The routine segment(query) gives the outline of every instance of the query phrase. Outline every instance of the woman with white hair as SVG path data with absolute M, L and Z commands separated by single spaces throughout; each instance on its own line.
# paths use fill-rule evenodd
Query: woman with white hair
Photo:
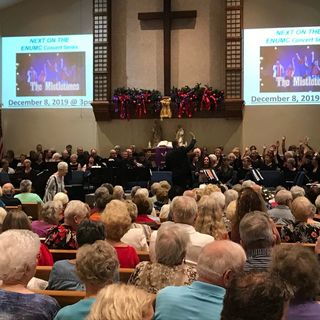
M 49 320 L 53 319 L 60 308 L 56 300 L 48 296 L 37 294 L 27 289 L 27 285 L 33 276 L 35 272 L 40 245 L 39 237 L 31 231 L 27 230 L 9 230 L 0 234 L 0 279 L 3 283 L 0 287 L 0 319 L 15 319 L 38 320 Z
M 188 285 L 197 279 L 197 273 L 194 267 L 185 264 L 184 261 L 188 244 L 190 240 L 188 234 L 183 232 L 178 226 L 172 225 L 160 227 L 157 233 L 155 248 L 156 261 L 153 263 L 149 261 L 143 261 L 137 265 L 134 272 L 131 276 L 128 283 L 136 286 L 150 293 L 157 294 L 158 291 L 167 286 L 176 285 L 174 286 Z
M 40 215 L 39 220 L 36 220 L 32 222 L 32 230 L 40 236 L 38 237 L 46 237 L 50 229 L 58 225 L 59 221 L 63 218 L 63 207 L 61 202 L 59 201 L 47 201 L 43 206 L 40 211 Z
M 153 304 L 154 297 L 142 290 L 135 288 L 136 287 L 122 284 L 113 284 L 108 286 L 107 286 L 100 291 L 87 319 L 92 320 L 149 320 L 153 319 L 154 312 L 152 304 Z
M 52 200 L 53 200 L 54 196 L 59 192 L 66 192 L 64 182 L 64 177 L 68 172 L 68 164 L 65 162 L 59 162 L 57 166 L 57 172 L 50 176 L 47 182 L 45 190 L 45 194 L 43 200 L 45 202 Z
M 223 221 L 223 208 L 217 199 L 212 195 L 219 193 L 217 192 L 209 196 L 205 195 L 201 198 L 198 204 L 198 213 L 197 218 L 195 223 L 195 227 L 196 231 L 213 236 L 217 240 L 223 240 L 228 239 L 228 233 Z M 220 193 L 222 196 L 224 194 Z
M 87 219 L 89 216 L 90 209 L 88 205 L 78 200 L 71 200 L 68 204 L 64 212 L 64 223 L 60 225 L 56 226 L 49 230 L 46 238 L 45 243 L 49 248 L 56 249 L 77 249 L 76 232 L 80 223 L 85 219 Z

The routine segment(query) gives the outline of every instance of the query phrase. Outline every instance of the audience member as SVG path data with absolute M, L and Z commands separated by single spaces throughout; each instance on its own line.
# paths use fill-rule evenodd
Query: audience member
M 298 196 L 292 203 L 292 213 L 295 218 L 295 222 L 283 226 L 281 230 L 281 237 L 284 242 L 296 242 L 311 243 L 315 243 L 320 235 L 320 225 L 308 223 L 308 219 L 312 214 L 313 206 L 307 198 L 303 196 Z
M 199 278 L 189 286 L 169 286 L 159 291 L 156 300 L 156 305 L 155 320 L 168 319 L 172 320 L 179 319 L 194 320 L 192 319 L 211 320 L 219 320 L 226 288 L 228 287 L 231 279 L 236 273 L 241 271 L 245 262 L 245 255 L 244 251 L 239 244 L 226 240 L 215 241 L 205 246 L 200 253 L 197 268 Z
M 49 230 L 54 227 L 58 225 L 59 222 L 63 216 L 63 207 L 61 202 L 59 201 L 47 201 L 42 207 L 40 211 L 39 220 L 36 220 L 32 222 L 32 231 L 36 233 L 41 237 L 47 237 Z
M 113 198 L 119 200 L 124 200 L 125 198 L 125 193 L 122 186 L 118 185 L 116 185 L 115 187 L 114 185 L 113 192 Z
M 290 303 L 287 318 L 289 320 L 314 320 L 319 319 L 320 311 L 320 305 L 316 300 L 320 292 L 320 274 L 319 263 L 316 257 L 309 248 L 305 248 L 300 245 L 281 245 L 274 248 L 273 254 L 272 267 L 271 269 L 272 275 L 278 275 L 292 288 L 294 296 Z
M 264 212 L 254 211 L 246 214 L 243 218 L 240 223 L 239 229 L 240 233 L 241 243 L 242 246 L 246 252 L 247 259 L 246 263 L 244 267 L 244 271 L 261 270 L 259 271 L 265 270 L 266 272 L 269 268 L 271 263 L 271 255 L 272 249 L 276 242 L 276 235 L 274 235 L 273 230 L 269 216 Z
M 106 207 L 101 216 L 101 220 L 105 225 L 107 236 L 108 241 L 116 250 L 121 268 L 134 268 L 139 262 L 139 258 L 137 255 L 135 248 L 121 241 L 122 238 L 130 228 L 131 224 L 131 219 L 127 207 L 125 203 L 119 200 L 112 200 Z
M 101 217 L 101 213 L 102 213 L 106 206 L 113 198 L 109 193 L 108 189 L 104 187 L 101 187 L 97 188 L 94 194 L 94 207 L 91 211 L 90 220 L 96 221 L 100 221 Z
M 27 289 L 27 285 L 35 273 L 37 261 L 37 257 L 40 249 L 40 241 L 38 236 L 29 230 L 9 230 L 0 234 L 0 280 L 2 280 L 2 284 L 0 287 L 0 319 L 22 319 L 45 320 L 52 320 L 60 308 L 56 300 L 46 295 L 37 294 Z
M 152 211 L 153 207 L 151 202 L 148 197 L 144 195 L 137 192 L 133 198 L 132 201 L 136 204 L 138 212 L 138 215 L 135 221 L 137 223 L 142 223 L 150 225 L 153 228 L 157 228 L 157 225 L 155 221 L 151 216 Z
M 275 200 L 277 204 L 277 206 L 276 207 L 268 211 L 269 214 L 274 221 L 278 224 L 285 224 L 296 221 L 291 211 L 291 206 L 293 198 L 291 192 L 287 190 L 281 190 L 276 193 Z
M 0 234 L 2 231 L 2 225 L 5 218 L 7 214 L 7 212 L 4 208 L 0 207 Z
M 305 196 L 305 191 L 302 187 L 298 186 L 294 186 L 290 189 L 291 195 L 292 193 L 293 200 L 297 198 L 298 197 Z
M 2 187 L 2 195 L 0 198 L 1 202 L 4 203 L 6 207 L 7 206 L 17 206 L 21 205 L 21 201 L 19 199 L 15 198 L 14 197 L 15 191 L 14 186 L 10 183 L 5 183 Z M 0 204 L 1 206 L 1 203 Z
M 76 259 L 69 260 L 60 260 L 55 262 L 51 271 L 49 279 L 48 289 L 53 290 L 67 290 L 84 291 L 85 289 L 84 283 L 80 280 L 76 272 Z M 77 230 L 77 238 L 78 246 L 80 249 L 83 245 L 92 244 L 99 240 L 105 240 L 105 230 L 104 225 L 100 222 L 96 222 L 88 220 L 82 221 Z
M 255 272 L 251 271 L 237 275 L 233 278 L 229 287 L 226 291 L 223 304 L 223 309 L 221 315 L 221 320 L 282 320 L 287 319 L 286 316 L 289 300 L 291 297 L 291 292 L 283 281 L 276 276 L 272 276 L 266 272 Z
M 20 191 L 21 193 L 14 196 L 14 198 L 15 198 L 19 199 L 22 204 L 25 203 L 39 203 L 43 204 L 43 202 L 41 198 L 35 193 L 32 193 L 32 182 L 29 180 L 22 180 L 20 183 Z
M 86 204 L 78 200 L 71 200 L 68 204 L 64 212 L 64 223 L 50 229 L 46 238 L 45 243 L 49 248 L 56 249 L 76 249 L 77 247 L 76 232 L 79 225 L 83 220 L 88 218 L 89 214 L 89 206 Z
M 187 263 L 196 264 L 202 247 L 208 243 L 213 241 L 214 239 L 212 236 L 195 231 L 194 225 L 197 215 L 197 210 L 198 210 L 196 201 L 193 198 L 185 196 L 179 196 L 175 197 L 171 203 L 171 207 L 170 211 L 172 212 L 173 218 L 174 223 L 180 228 L 187 234 L 189 234 L 190 239 L 190 243 L 187 249 L 186 259 Z M 155 243 L 157 235 L 157 231 L 154 231 L 151 236 L 150 241 L 150 255 L 151 261 L 155 261 Z M 172 222 L 165 222 L 167 224 Z M 164 225 L 160 226 L 163 227 Z
M 117 320 L 152 320 L 154 312 L 152 304 L 153 304 L 154 297 L 142 290 L 135 287 L 122 284 L 114 284 L 104 287 L 98 294 L 95 303 L 93 304 L 87 320 L 104 320 L 108 319 Z
M 131 224 L 130 228 L 124 235 L 121 239 L 121 241 L 128 244 L 133 246 L 136 250 L 149 251 L 149 247 L 146 239 L 150 239 L 151 233 L 151 229 L 149 225 L 143 224 L 135 223 L 135 221 L 137 217 L 137 207 L 135 203 L 134 203 L 130 200 L 126 200 L 125 202 L 127 206 L 127 209 L 131 219 Z
M 128 283 L 136 286 L 147 291 L 147 292 L 156 294 L 161 289 L 170 285 L 178 286 L 185 285 L 190 285 L 197 277 L 197 271 L 192 267 L 184 264 L 187 248 L 190 240 L 189 235 L 184 233 L 178 226 L 173 224 L 161 228 L 157 233 L 157 236 L 155 246 L 156 261 L 153 263 L 149 261 L 140 262 L 131 276 Z
M 218 193 L 218 192 L 208 196 L 206 195 L 201 198 L 198 204 L 198 213 L 195 224 L 195 230 L 201 233 L 211 235 L 216 240 L 222 240 L 228 238 L 228 234 L 225 226 L 223 220 L 223 212 L 217 200 L 213 195 Z
M 14 229 L 24 229 L 32 231 L 32 228 L 31 223 L 27 215 L 21 210 L 9 210 L 3 222 L 2 229 L 3 232 L 7 230 Z M 38 257 L 38 265 L 41 266 L 52 266 L 53 264 L 53 259 L 52 255 L 49 251 L 45 244 L 41 243 L 40 246 L 40 251 Z
M 59 192 L 55 194 L 53 198 L 54 201 L 60 201 L 62 203 L 63 207 L 64 210 L 69 202 L 69 198 L 67 194 L 63 192 Z
M 252 189 L 253 188 L 248 187 L 243 189 L 239 192 L 239 196 L 237 200 L 235 215 L 232 226 L 231 235 L 231 240 L 240 243 L 239 225 L 242 219 L 246 213 L 253 211 L 260 211 L 267 212 L 266 206 L 261 194 Z

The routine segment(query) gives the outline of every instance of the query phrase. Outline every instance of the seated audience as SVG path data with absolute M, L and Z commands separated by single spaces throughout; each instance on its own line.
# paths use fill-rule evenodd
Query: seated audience
M 295 218 L 295 222 L 283 226 L 281 230 L 281 237 L 282 241 L 287 242 L 291 242 L 315 243 L 320 235 L 320 225 L 318 224 L 308 223 L 308 220 L 313 210 L 313 206 L 309 200 L 305 197 L 301 196 L 295 199 L 292 204 L 292 213 Z
M 118 185 L 116 185 L 115 187 L 114 185 L 113 192 L 113 198 L 119 200 L 124 200 L 125 198 L 125 193 L 122 186 Z
M 100 221 L 101 217 L 101 214 L 105 208 L 108 203 L 113 199 L 112 195 L 110 195 L 108 189 L 104 187 L 100 187 L 98 188 L 97 188 L 94 194 L 94 207 L 91 211 L 91 215 L 90 215 L 89 219 L 95 221 Z
M 99 291 L 106 286 L 111 284 L 118 270 L 119 263 L 114 248 L 105 241 L 98 240 L 90 245 L 85 245 L 80 248 L 77 253 L 76 264 L 76 271 L 80 279 L 84 283 L 86 290 L 86 297 L 75 304 L 67 306 L 61 309 L 56 316 L 54 320 L 63 320 L 70 319 L 85 320 L 90 311 L 92 305 L 95 301 Z
M 104 287 L 98 294 L 96 300 L 93 304 L 87 320 L 105 320 L 109 319 L 116 320 L 152 320 L 154 313 L 152 304 L 153 304 L 154 297 L 142 290 L 135 287 L 122 284 L 114 284 Z
M 71 200 L 68 204 L 64 212 L 64 223 L 60 225 L 54 227 L 49 230 L 46 238 L 45 243 L 49 248 L 54 249 L 77 249 L 76 231 L 79 225 L 83 220 L 88 218 L 89 214 L 89 206 L 86 204 L 78 200 Z
M 121 239 L 121 241 L 128 244 L 133 246 L 136 250 L 149 251 L 149 247 L 146 239 L 150 239 L 151 233 L 151 229 L 149 225 L 135 223 L 135 219 L 137 218 L 137 206 L 130 200 L 126 200 L 125 202 L 132 222 L 130 228 L 124 235 Z
M 244 251 L 241 246 L 233 242 L 226 240 L 212 242 L 206 245 L 201 251 L 197 265 L 198 279 L 188 286 L 169 286 L 159 291 L 156 300 L 156 305 L 155 320 L 167 319 L 174 320 L 183 319 L 220 320 L 220 314 L 222 309 L 223 301 L 226 289 L 229 285 L 231 280 L 234 275 L 242 270 L 246 257 Z
M 319 296 L 320 290 L 320 274 L 319 263 L 313 252 L 308 248 L 298 245 L 281 245 L 274 248 L 271 271 L 273 275 L 278 275 L 293 289 L 293 298 L 291 299 L 286 320 L 314 320 L 319 319 L 320 311 L 320 304 L 316 301 Z
M 15 198 L 14 197 L 15 191 L 14 186 L 10 183 L 5 183 L 2 187 L 2 195 L 0 198 L 1 202 L 5 204 L 5 206 L 17 206 L 21 205 L 21 201 L 19 199 Z
M 49 280 L 48 289 L 53 290 L 69 290 L 84 291 L 85 287 L 79 278 L 76 272 L 76 259 L 72 259 L 70 260 L 60 260 L 55 262 L 51 271 Z M 78 247 L 80 248 L 84 245 L 89 244 L 93 244 L 97 240 L 105 240 L 105 230 L 104 225 L 100 222 L 96 222 L 88 220 L 82 221 L 77 230 L 77 237 Z
M 64 178 L 65 176 L 68 172 L 68 164 L 65 162 L 59 162 L 57 166 L 57 172 L 50 176 L 47 182 L 45 190 L 45 194 L 43 200 L 45 202 L 52 200 L 53 200 L 54 196 L 59 192 L 66 192 L 64 182 Z
M 290 208 L 292 203 L 293 198 L 291 192 L 287 190 L 281 190 L 276 193 L 275 198 L 277 205 L 276 207 L 268 211 L 269 214 L 274 221 L 278 224 L 286 224 L 289 222 L 294 222 L 295 220 L 294 216 L 293 216 Z
M 168 196 L 168 191 L 164 188 L 161 187 L 156 190 L 156 200 L 153 204 L 154 208 L 158 214 L 160 212 L 163 205 L 168 204 L 169 199 Z
M 291 292 L 283 281 L 282 281 L 276 276 L 272 276 L 266 272 L 249 272 L 237 275 L 232 279 L 229 287 L 227 288 L 223 304 L 223 309 L 221 315 L 221 320 L 279 320 L 286 319 L 286 313 L 288 304 L 291 297 Z
M 213 197 L 213 193 L 211 196 L 206 195 L 201 198 L 198 204 L 198 211 L 197 218 L 195 224 L 195 229 L 199 232 L 205 234 L 211 235 L 215 240 L 222 240 L 228 238 L 228 233 L 223 221 L 223 212 L 217 200 Z M 222 193 L 219 194 L 223 195 Z
M 157 229 L 157 224 L 154 219 L 151 216 L 152 211 L 153 207 L 151 202 L 148 197 L 144 195 L 137 192 L 133 198 L 132 201 L 136 204 L 138 212 L 138 215 L 135 221 L 137 223 L 142 223 L 150 225 L 150 227 Z
M 279 239 L 279 235 L 274 234 L 274 232 L 269 216 L 264 212 L 254 211 L 246 214 L 243 218 L 240 223 L 239 229 L 240 233 L 241 243 L 242 246 L 246 252 L 247 259 L 244 267 L 244 271 L 261 270 L 265 270 L 269 269 L 271 262 L 271 255 L 272 249 L 276 242 L 276 239 Z
M 156 294 L 157 292 L 165 287 L 170 286 L 190 285 L 197 277 L 197 273 L 194 268 L 185 264 L 184 261 L 188 245 L 190 240 L 189 235 L 184 233 L 178 226 L 173 224 L 161 228 L 157 233 L 157 237 L 155 245 L 156 262 L 144 261 L 139 263 L 130 278 L 128 283 L 136 286 L 147 291 L 147 292 Z
M 56 201 L 60 201 L 62 203 L 63 209 L 64 211 L 66 207 L 69 202 L 69 198 L 67 194 L 63 192 L 58 192 L 58 193 L 54 195 L 53 200 Z
M 40 211 L 40 213 L 39 220 L 36 220 L 32 222 L 32 231 L 36 233 L 41 237 L 47 237 L 49 230 L 54 227 L 57 226 L 63 215 L 63 207 L 60 201 L 47 201 L 42 207 Z
M 239 193 L 235 190 L 231 189 L 224 191 L 225 201 L 225 208 L 227 208 L 230 202 L 231 202 L 238 199 Z
M 32 182 L 29 180 L 22 180 L 20 183 L 20 191 L 21 193 L 14 196 L 14 198 L 15 198 L 19 199 L 22 204 L 25 203 L 39 203 L 43 204 L 43 202 L 41 198 L 35 193 L 32 193 Z
M 0 234 L 2 231 L 2 225 L 5 218 L 7 214 L 7 212 L 4 208 L 0 207 Z
M 237 200 L 235 215 L 233 221 L 231 233 L 231 240 L 240 243 L 239 225 L 242 219 L 246 213 L 253 211 L 260 211 L 267 212 L 267 208 L 263 199 L 261 193 L 257 192 L 250 187 L 246 187 L 239 192 L 239 196 Z
M 156 200 L 156 193 L 159 188 L 161 188 L 161 186 L 159 182 L 156 182 L 152 183 L 152 184 L 150 188 L 150 197 L 151 195 L 150 199 L 153 204 Z M 132 199 L 134 195 L 131 194 L 131 197 Z
M 45 320 L 52 320 L 60 308 L 56 300 L 49 296 L 37 294 L 27 289 L 27 285 L 35 273 L 37 262 L 37 258 L 40 248 L 40 241 L 38 236 L 30 230 L 9 230 L 0 234 L 0 279 L 2 283 L 0 286 L 0 319 L 7 319 Z
M 7 230 L 14 229 L 24 229 L 32 231 L 31 223 L 27 215 L 21 210 L 9 210 L 3 222 L 2 229 L 3 232 Z M 41 266 L 52 266 L 53 264 L 53 259 L 52 255 L 49 251 L 45 244 L 41 243 L 40 246 L 40 251 L 38 257 L 38 265 Z
M 175 197 L 171 203 L 171 211 L 173 216 L 173 220 L 175 224 L 187 234 L 189 234 L 190 239 L 190 243 L 187 249 L 186 258 L 186 262 L 192 264 L 196 264 L 202 247 L 208 243 L 213 241 L 214 239 L 212 236 L 195 231 L 194 225 L 197 215 L 198 210 L 196 201 L 192 198 L 187 196 L 179 196 Z M 151 261 L 155 261 L 155 243 L 157 235 L 157 231 L 154 231 L 151 236 L 150 241 L 150 255 Z M 167 222 L 160 227 L 162 227 L 173 222 Z
M 290 189 L 291 195 L 292 193 L 293 200 L 298 197 L 305 196 L 305 191 L 302 187 L 298 186 L 294 186 Z
M 117 253 L 119 262 L 121 268 L 134 268 L 139 262 L 139 258 L 136 252 L 135 248 L 121 241 L 121 239 L 130 228 L 131 224 L 131 219 L 127 207 L 125 203 L 119 200 L 112 200 L 106 207 L 101 216 L 101 220 L 105 225 L 107 235 L 107 239 L 110 244 L 114 247 Z

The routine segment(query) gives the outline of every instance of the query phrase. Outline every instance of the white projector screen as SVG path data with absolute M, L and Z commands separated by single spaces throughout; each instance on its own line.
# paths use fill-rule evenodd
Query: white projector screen
M 93 92 L 93 80 L 92 35 L 59 35 L 51 36 L 20 37 L 2 37 L 2 102 L 4 108 L 70 108 L 89 107 L 92 100 Z
M 243 94 L 246 105 L 295 105 L 320 104 L 320 69 L 319 65 L 320 53 L 320 27 L 299 27 L 296 28 L 244 29 L 244 55 Z

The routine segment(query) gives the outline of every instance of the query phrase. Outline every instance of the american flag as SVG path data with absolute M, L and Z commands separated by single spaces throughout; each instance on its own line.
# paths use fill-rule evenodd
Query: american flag
M 3 140 L 2 123 L 2 104 L 0 104 L 0 161 L 4 156 L 4 145 Z

